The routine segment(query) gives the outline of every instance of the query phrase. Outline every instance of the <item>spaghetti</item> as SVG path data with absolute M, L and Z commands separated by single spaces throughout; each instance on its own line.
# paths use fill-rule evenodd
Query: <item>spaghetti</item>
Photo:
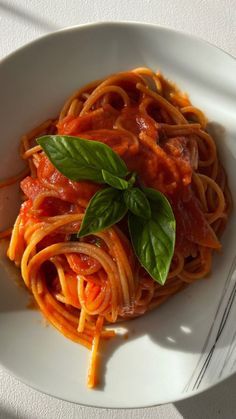
M 161 75 L 146 68 L 138 68 L 131 71 L 119 73 L 105 79 L 93 82 L 76 91 L 66 102 L 58 118 L 49 120 L 22 137 L 21 146 L 22 158 L 27 161 L 30 174 L 22 180 L 21 185 L 25 198 L 12 231 L 2 232 L 2 238 L 12 233 L 7 256 L 21 268 L 23 280 L 32 293 L 40 309 L 49 322 L 68 338 L 83 345 L 92 350 L 88 376 L 88 387 L 94 387 L 97 381 L 96 374 L 97 353 L 100 339 L 109 339 L 115 335 L 115 331 L 106 329 L 106 324 L 143 315 L 146 311 L 158 306 L 189 284 L 206 276 L 211 269 L 213 251 L 221 248 L 219 239 L 229 216 L 231 201 L 225 173 L 219 161 L 214 140 L 206 130 L 207 121 L 203 113 L 192 105 L 187 97 Z M 175 250 L 167 280 L 164 287 L 154 281 L 138 262 L 131 245 L 125 219 L 114 226 L 96 234 L 77 240 L 76 235 L 80 227 L 84 213 L 90 199 L 101 186 L 91 182 L 73 182 L 58 172 L 34 140 L 41 135 L 58 133 L 103 142 L 121 156 L 130 171 L 136 171 L 139 183 L 160 190 L 170 201 L 176 220 L 176 241 Z M 21 174 L 0 185 L 5 186 L 21 178 Z

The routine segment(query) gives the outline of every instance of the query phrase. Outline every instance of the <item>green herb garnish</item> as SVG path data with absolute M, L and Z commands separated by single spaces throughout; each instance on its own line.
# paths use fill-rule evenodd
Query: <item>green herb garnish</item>
M 127 212 L 127 208 L 124 201 L 123 197 L 122 192 L 114 188 L 108 187 L 97 192 L 91 199 L 88 205 L 79 231 L 78 236 L 81 237 L 98 232 L 107 228 L 111 226 L 121 220 Z
M 167 200 L 163 194 L 151 188 L 145 188 L 144 191 L 149 201 L 151 212 L 150 219 L 144 219 L 132 213 L 129 214 L 129 218 L 128 220 L 131 239 L 135 252 L 142 266 L 147 270 L 151 277 L 157 280 L 162 285 L 165 283 L 168 273 L 174 250 L 175 240 L 175 220 L 173 212 L 168 200 Z
M 79 231 L 76 235 L 77 240 L 82 237 L 101 231 L 113 225 L 119 221 L 128 213 L 128 221 L 131 240 L 135 253 L 141 264 L 147 271 L 153 279 L 163 285 L 167 277 L 175 246 L 175 218 L 171 207 L 166 197 L 161 193 L 151 188 L 139 188 L 134 185 L 136 178 L 135 173 L 129 173 L 124 161 L 109 147 L 105 144 L 76 137 L 55 135 L 39 137 L 37 141 L 58 171 L 68 178 L 75 181 L 88 180 L 110 186 L 99 191 L 93 196 L 88 205 Z
M 149 219 L 151 216 L 151 210 L 149 202 L 147 198 L 142 190 L 136 187 L 134 187 L 129 189 L 124 192 L 124 200 L 127 207 L 132 213 L 139 217 L 141 217 L 145 219 Z
M 103 175 L 103 171 L 118 178 L 123 178 L 128 174 L 128 170 L 122 159 L 109 147 L 100 142 L 87 140 L 70 136 L 50 135 L 41 137 L 37 140 L 54 166 L 65 176 L 70 179 L 75 181 L 82 180 L 88 180 L 100 183 L 105 183 Z

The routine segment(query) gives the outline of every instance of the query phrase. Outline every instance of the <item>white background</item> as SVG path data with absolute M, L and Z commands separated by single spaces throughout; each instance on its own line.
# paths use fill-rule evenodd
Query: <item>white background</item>
M 94 21 L 121 20 L 136 20 L 155 23 L 167 26 L 197 35 L 209 41 L 236 56 L 236 0 L 94 0 L 69 0 L 65 1 L 55 0 L 0 0 L 0 54 L 1 58 L 19 47 L 43 34 L 68 26 Z M 207 392 L 190 399 L 172 404 L 147 409 L 131 410 L 106 410 L 82 407 L 55 399 L 37 392 L 20 383 L 0 369 L 0 419 L 11 419 L 15 418 L 30 419 L 48 418 L 46 419 L 76 418 L 95 419 L 99 418 L 142 419 L 164 419 L 214 419 L 219 418 L 230 419 L 236 418 L 236 399 L 235 395 L 236 383 L 236 375 Z

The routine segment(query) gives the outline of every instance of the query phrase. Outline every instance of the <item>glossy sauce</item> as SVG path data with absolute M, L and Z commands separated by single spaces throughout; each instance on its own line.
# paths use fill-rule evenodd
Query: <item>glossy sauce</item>
M 106 105 L 82 117 L 68 116 L 58 123 L 58 134 L 77 136 L 91 140 L 100 141 L 108 145 L 124 159 L 130 171 L 135 171 L 138 176 L 138 182 L 142 185 L 152 187 L 164 193 L 170 201 L 175 215 L 177 227 L 176 242 L 176 249 L 186 253 L 192 245 L 196 244 L 217 249 L 220 248 L 220 244 L 214 232 L 205 219 L 203 211 L 191 185 L 192 165 L 190 154 L 191 143 L 192 139 L 187 137 L 165 138 L 159 124 L 150 116 L 140 112 L 136 106 L 126 107 L 119 114 L 119 122 L 123 128 L 113 128 L 119 112 L 110 105 Z M 29 176 L 21 182 L 22 190 L 29 199 L 34 200 L 38 193 L 43 190 L 47 190 L 49 185 L 55 186 L 58 194 L 58 201 L 53 203 L 51 198 L 50 206 L 45 199 L 44 209 L 49 215 L 65 213 L 71 210 L 70 204 L 76 204 L 79 198 L 89 201 L 101 186 L 90 182 L 75 182 L 68 179 L 58 172 L 46 157 L 42 155 L 37 172 L 38 178 L 34 179 Z M 146 142 L 139 141 L 138 147 L 132 138 L 133 133 L 137 138 L 141 132 L 146 134 Z M 77 260 L 78 266 L 82 264 L 82 260 Z

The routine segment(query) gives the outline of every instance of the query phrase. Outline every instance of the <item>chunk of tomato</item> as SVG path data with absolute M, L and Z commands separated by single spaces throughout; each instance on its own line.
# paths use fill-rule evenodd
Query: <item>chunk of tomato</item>
M 185 200 L 178 197 L 173 201 L 173 210 L 175 215 L 176 221 L 176 247 L 182 250 L 188 246 L 186 240 L 197 244 L 203 246 L 215 249 L 220 249 L 221 245 L 214 231 L 206 219 L 198 201 L 191 190 L 187 199 Z

